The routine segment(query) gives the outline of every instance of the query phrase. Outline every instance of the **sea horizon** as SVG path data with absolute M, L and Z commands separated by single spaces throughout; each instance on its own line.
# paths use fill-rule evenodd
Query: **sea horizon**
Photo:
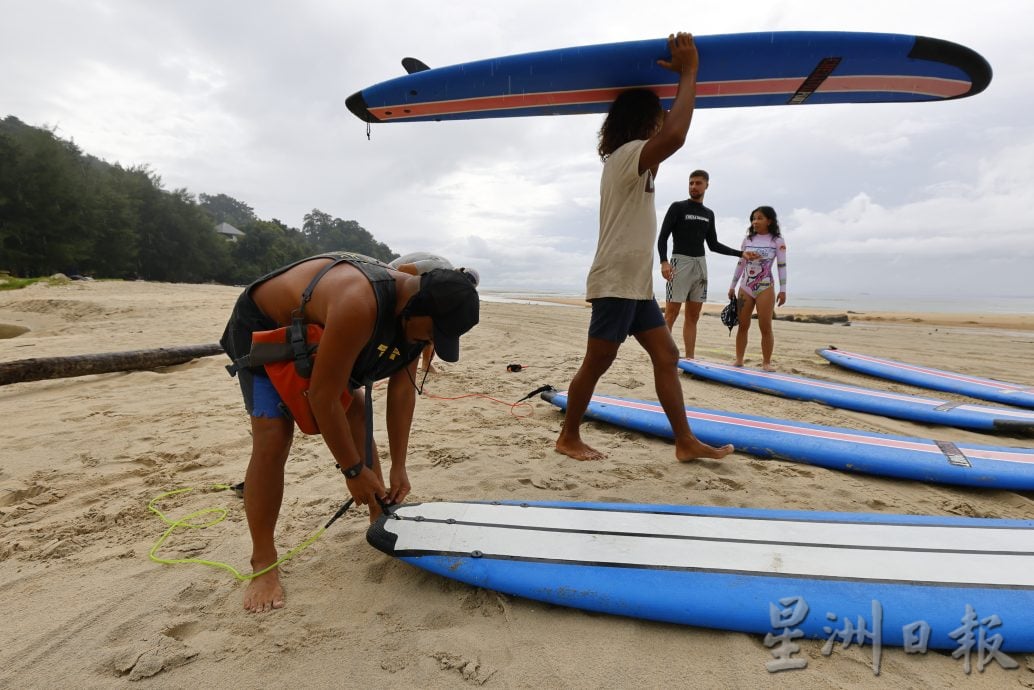
M 928 296 L 888 296 L 861 293 L 854 295 L 820 295 L 794 294 L 791 301 L 782 309 L 809 308 L 843 312 L 939 313 L 964 313 L 1010 315 L 1034 315 L 1034 297 L 1016 296 L 962 297 Z M 556 306 L 567 306 L 546 299 L 581 300 L 585 294 L 565 291 L 481 289 L 482 300 L 491 302 L 514 303 L 529 303 Z M 722 299 L 708 299 L 706 304 L 723 305 L 726 301 L 723 294 Z

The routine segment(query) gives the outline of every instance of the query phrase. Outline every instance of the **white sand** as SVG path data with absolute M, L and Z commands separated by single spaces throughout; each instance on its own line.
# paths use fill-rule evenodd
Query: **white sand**
M 821 642 L 802 642 L 807 669 L 770 676 L 761 636 L 660 624 L 554 607 L 450 582 L 386 557 L 365 543 L 366 514 L 352 511 L 286 567 L 287 609 L 253 616 L 241 611 L 242 585 L 225 572 L 200 566 L 154 564 L 146 556 L 165 526 L 146 509 L 149 500 L 165 490 L 241 481 L 251 444 L 237 384 L 223 371 L 224 357 L 211 357 L 168 369 L 16 384 L 0 387 L 0 590 L 4 613 L 0 634 L 0 687 L 111 687 L 146 678 L 149 687 L 460 687 L 468 684 L 498 687 L 855 687 L 874 683 L 868 647 L 820 655 Z M 543 383 L 566 387 L 582 359 L 588 309 L 484 303 L 481 325 L 463 340 L 463 358 L 428 379 L 429 397 L 419 400 L 410 451 L 411 500 L 494 499 L 621 501 L 1034 519 L 1034 496 L 884 479 L 735 454 L 720 462 L 678 463 L 666 442 L 589 422 L 583 436 L 610 456 L 599 463 L 578 463 L 552 452 L 562 414 L 541 400 L 515 411 L 486 397 L 512 402 Z M 0 342 L 0 361 L 216 342 L 239 289 L 217 286 L 92 282 L 0 293 L 0 324 L 27 326 L 29 333 Z M 827 345 L 1015 382 L 1034 383 L 1034 328 L 1031 317 L 925 316 L 909 322 L 884 313 L 846 327 L 776 321 L 776 363 L 782 371 L 864 385 L 874 382 L 824 363 L 812 351 Z M 1031 440 L 930 427 L 755 394 L 683 378 L 687 404 L 890 433 L 1029 447 Z M 328 519 L 345 498 L 345 486 L 321 440 L 298 435 L 289 464 L 285 499 L 277 536 L 282 551 L 298 543 Z M 1020 670 L 964 674 L 961 662 L 943 653 L 912 655 L 886 648 L 880 684 L 893 688 L 1034 686 L 1034 655 L 1016 655 Z M 246 570 L 250 546 L 241 503 L 230 493 L 197 493 L 163 503 L 172 516 L 211 506 L 227 506 L 229 518 L 213 528 L 177 533 L 164 554 L 226 561 Z M 598 391 L 655 400 L 648 359 L 635 343 L 627 344 Z M 734 343 L 710 314 L 701 320 L 697 356 L 730 361 Z M 382 396 L 377 400 L 379 444 L 386 449 Z M 748 365 L 759 364 L 757 330 L 748 349 Z M 518 374 L 505 371 L 511 361 L 528 367 Z M 888 390 L 920 392 L 888 382 Z

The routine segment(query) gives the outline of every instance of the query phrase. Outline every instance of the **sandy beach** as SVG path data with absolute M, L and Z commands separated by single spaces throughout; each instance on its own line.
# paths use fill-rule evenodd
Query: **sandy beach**
M 249 429 L 236 381 L 226 374 L 222 356 L 167 368 L 0 386 L 0 591 L 5 613 L 0 631 L 0 688 L 88 687 L 257 687 L 796 687 L 1034 687 L 1034 655 L 1013 655 L 1020 669 L 1007 671 L 996 665 L 967 676 L 949 651 L 913 655 L 884 647 L 881 676 L 874 680 L 869 647 L 821 653 L 822 641 L 801 642 L 805 669 L 770 675 L 762 636 L 656 623 L 555 607 L 445 580 L 385 556 L 365 543 L 366 510 L 351 511 L 284 568 L 287 608 L 255 616 L 241 610 L 243 584 L 221 569 L 152 563 L 147 554 L 166 527 L 148 508 L 148 502 L 167 490 L 195 488 L 160 504 L 171 517 L 210 507 L 226 507 L 227 519 L 211 528 L 176 532 L 162 552 L 167 558 L 200 557 L 247 569 L 250 546 L 242 503 L 230 492 L 203 489 L 242 480 L 250 448 Z M 537 398 L 511 411 L 510 404 L 544 383 L 565 389 L 581 362 L 590 311 L 577 301 L 565 306 L 483 302 L 480 325 L 463 340 L 461 361 L 438 365 L 417 405 L 408 463 L 413 492 L 408 501 L 510 499 L 625 502 L 1034 519 L 1034 495 L 908 482 L 734 454 L 721 461 L 679 464 L 669 442 L 589 422 L 582 435 L 609 456 L 598 462 L 578 463 L 552 451 L 563 415 Z M 17 337 L 0 339 L 0 361 L 216 343 L 239 288 L 220 286 L 96 281 L 0 292 L 0 324 L 29 329 Z M 849 313 L 849 325 L 776 321 L 775 362 L 786 373 L 873 387 L 873 380 L 828 365 L 813 350 L 830 346 L 1034 386 L 1034 316 Z M 686 404 L 878 432 L 1030 448 L 1031 439 L 932 427 L 741 391 L 682 377 Z M 320 438 L 296 435 L 276 539 L 283 553 L 326 523 L 346 497 L 345 484 Z M 656 400 L 647 356 L 635 343 L 627 344 L 597 390 L 605 394 Z M 734 343 L 709 304 L 699 327 L 697 357 L 731 362 Z M 378 443 L 385 453 L 384 395 L 376 397 Z M 757 328 L 751 332 L 747 366 L 761 363 Z M 921 393 L 907 386 L 883 382 L 885 390 Z M 798 314 L 791 303 L 780 314 Z

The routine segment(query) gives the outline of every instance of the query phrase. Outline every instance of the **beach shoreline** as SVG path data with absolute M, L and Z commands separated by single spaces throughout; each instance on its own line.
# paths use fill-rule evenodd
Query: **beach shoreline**
M 230 492 L 211 488 L 243 480 L 251 441 L 237 383 L 225 373 L 226 358 L 214 356 L 167 368 L 11 384 L 0 388 L 0 448 L 0 587 L 8 614 L 0 631 L 0 687 L 51 687 L 73 678 L 83 687 L 119 687 L 138 679 L 169 688 L 201 683 L 241 687 L 295 684 L 314 688 L 359 685 L 415 687 L 662 687 L 677 679 L 707 687 L 858 687 L 874 684 L 871 645 L 822 653 L 823 640 L 798 640 L 807 668 L 770 675 L 765 666 L 773 657 L 759 635 L 657 623 L 554 606 L 449 581 L 388 557 L 366 544 L 366 510 L 350 511 L 284 567 L 287 608 L 258 616 L 241 611 L 243 585 L 224 571 L 199 565 L 162 565 L 147 555 L 167 527 L 147 506 L 164 491 L 194 489 L 157 503 L 172 518 L 207 508 L 225 508 L 227 519 L 208 528 L 176 531 L 159 553 L 166 558 L 204 558 L 246 570 L 250 545 L 241 502 Z M 512 404 L 542 384 L 566 388 L 582 360 L 590 310 L 483 301 L 479 326 L 462 339 L 460 362 L 438 364 L 416 406 L 407 464 L 414 503 L 441 500 L 507 500 L 641 503 L 1034 520 L 1034 496 L 1016 492 L 940 485 L 846 472 L 735 453 L 721 461 L 677 463 L 671 443 L 589 421 L 582 434 L 608 457 L 580 464 L 552 450 L 563 415 L 536 397 L 515 408 Z M 0 341 L 0 362 L 217 342 L 240 287 L 95 281 L 0 292 L 0 323 L 29 330 Z M 776 321 L 775 365 L 782 372 L 918 395 L 921 389 L 871 379 L 830 365 L 813 352 L 826 345 L 1030 386 L 1031 328 L 1001 315 L 911 315 L 905 319 L 873 312 L 849 315 L 853 326 Z M 928 426 L 738 390 L 681 377 L 687 405 L 903 436 L 1028 447 L 1031 439 Z M 322 440 L 298 434 L 288 463 L 277 543 L 281 553 L 302 542 L 329 519 L 344 499 L 345 486 Z M 1013 653 L 1021 668 L 1008 671 L 995 664 L 967 675 L 950 653 L 911 654 L 884 646 L 879 684 L 890 688 L 1030 685 L 1034 654 Z M 629 340 L 596 390 L 605 394 L 655 401 L 651 364 L 641 348 Z M 700 321 L 697 357 L 726 363 L 732 359 L 733 339 L 719 321 Z M 377 441 L 386 457 L 385 397 L 380 387 L 374 393 Z M 751 329 L 747 366 L 760 362 L 757 329 Z M 1005 621 L 1028 612 L 991 610 Z M 820 314 L 786 307 L 779 314 Z
M 918 312 L 843 310 L 817 307 L 800 307 L 788 305 L 777 309 L 777 318 L 784 319 L 791 317 L 833 317 L 842 316 L 852 322 L 867 322 L 979 328 L 1004 329 L 1016 331 L 1034 331 L 1034 314 L 985 314 L 974 312 Z M 536 295 L 521 295 L 514 293 L 513 299 L 569 306 L 590 307 L 586 300 L 575 297 L 555 297 Z M 704 303 L 701 314 L 717 317 L 723 308 L 723 304 Z

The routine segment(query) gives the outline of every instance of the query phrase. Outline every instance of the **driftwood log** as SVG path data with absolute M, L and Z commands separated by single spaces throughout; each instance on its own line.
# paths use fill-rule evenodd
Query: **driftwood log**
M 210 344 L 58 357 L 33 358 L 0 363 L 0 386 L 15 383 L 134 370 L 145 370 L 181 364 L 197 358 L 221 354 L 223 350 L 221 345 Z

